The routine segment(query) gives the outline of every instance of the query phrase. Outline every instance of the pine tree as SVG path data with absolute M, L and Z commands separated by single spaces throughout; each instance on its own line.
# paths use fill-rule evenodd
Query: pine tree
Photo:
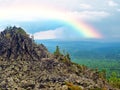
M 60 56 L 61 55 L 60 51 L 59 46 L 56 46 L 56 49 L 54 53 L 55 56 Z

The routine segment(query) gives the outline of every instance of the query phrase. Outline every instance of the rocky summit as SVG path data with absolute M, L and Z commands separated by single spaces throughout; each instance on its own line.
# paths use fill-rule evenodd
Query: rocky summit
M 46 48 L 47 47 L 43 47 L 45 46 L 41 44 L 39 45 L 35 44 L 33 39 L 28 37 L 30 36 L 27 34 L 26 33 L 22 28 L 13 27 L 9 27 L 7 28 L 2 32 L 0 34 L 0 55 L 2 58 L 9 59 L 24 59 L 33 60 L 37 60 L 43 58 L 43 57 L 46 58 L 48 54 L 48 52 Z
M 61 54 L 59 50 L 59 47 L 57 46 L 56 50 L 53 55 L 47 51 L 46 47 L 42 44 L 36 44 L 33 38 L 29 38 L 31 37 L 21 28 L 15 27 L 7 27 L 4 31 L 0 33 L 0 90 L 118 90 L 116 89 L 111 87 L 106 81 L 104 72 L 100 72 L 97 70 L 90 69 L 83 65 L 79 65 L 71 62 L 69 54 L 64 54 L 66 55 Z

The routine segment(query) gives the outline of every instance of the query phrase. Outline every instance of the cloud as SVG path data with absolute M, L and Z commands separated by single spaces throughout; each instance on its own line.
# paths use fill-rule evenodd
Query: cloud
M 62 26 L 61 28 L 57 28 L 54 30 L 50 30 L 37 32 L 33 34 L 35 39 L 43 40 L 48 39 L 60 39 L 62 36 L 64 29 Z
M 105 11 L 82 11 L 80 12 L 77 11 L 69 13 L 74 16 L 72 17 L 76 17 L 83 20 L 100 20 L 100 19 L 108 17 L 108 16 L 111 14 Z
M 92 9 L 93 7 L 91 5 L 87 4 L 82 3 L 84 4 L 80 4 L 80 8 L 83 9 Z
M 4 30 L 0 28 L 0 32 L 2 32 Z
M 119 5 L 115 2 L 110 0 L 109 2 L 108 0 L 108 5 L 112 7 L 117 6 Z
M 120 8 L 116 10 L 118 11 L 119 12 L 120 12 Z
M 3 10 L 4 9 L 0 9 L 0 19 L 2 20 L 6 20 L 21 21 L 31 21 L 45 19 L 50 19 L 65 20 L 68 18 L 69 19 L 74 18 L 72 19 L 77 18 L 84 20 L 96 20 L 100 19 L 105 18 L 110 15 L 107 11 L 99 11 L 95 10 L 97 11 L 90 10 L 74 11 L 68 11 L 70 10 L 66 11 L 68 10 L 64 11 L 60 11 L 59 9 L 57 10 L 49 8 L 49 9 L 45 7 L 40 7 L 40 6 L 32 8 L 33 7 L 29 7 L 31 6 L 25 8 L 24 5 L 22 8 L 18 7 L 14 8 L 7 8 Z M 82 7 L 86 8 L 86 9 L 91 7 L 88 5 L 82 4 Z
M 0 20 L 18 21 L 32 21 L 40 19 L 40 20 L 45 18 L 56 19 L 60 19 L 61 21 L 61 18 L 64 19 L 63 17 L 65 17 L 66 18 L 69 13 L 71 13 L 75 14 L 74 16 L 78 15 L 83 19 L 87 20 L 98 19 L 98 16 L 101 20 L 104 16 L 104 19 L 107 15 L 108 17 L 108 13 L 104 11 L 97 11 L 99 10 L 97 9 L 102 7 L 102 3 L 100 6 L 98 4 L 97 6 L 95 5 L 90 1 L 74 0 L 49 0 L 28 0 L 12 0 L 12 2 L 8 0 L 2 0 L 1 3 L 9 3 L 9 5 L 4 6 L 6 7 L 1 7 L 1 4 L 0 7 Z M 118 5 L 115 2 L 111 1 L 109 1 L 109 4 L 113 6 Z M 99 2 L 95 2 L 96 4 L 101 1 L 97 1 Z M 83 11 L 85 10 L 90 10 L 88 11 Z M 77 17 L 73 17 L 71 18 L 75 18 Z M 93 4 L 94 6 L 94 7 L 92 6 Z M 92 3 L 89 3 L 90 2 Z

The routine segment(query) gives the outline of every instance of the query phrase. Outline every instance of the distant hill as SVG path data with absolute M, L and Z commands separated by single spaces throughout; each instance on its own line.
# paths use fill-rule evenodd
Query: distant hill
M 120 42 L 110 42 L 94 41 L 67 41 L 51 40 L 38 40 L 35 42 L 39 43 L 43 43 L 48 49 L 51 53 L 53 53 L 55 49 L 55 46 L 58 45 L 60 46 L 61 50 L 61 52 L 69 52 L 70 56 L 71 56 L 71 60 L 76 63 L 85 65 L 89 67 L 90 68 L 98 68 L 100 70 L 105 69 L 107 73 L 107 77 L 109 77 L 110 76 L 112 72 L 114 72 L 118 73 L 119 78 L 120 76 Z
M 37 43 L 42 43 L 47 47 L 50 52 L 54 52 L 55 48 L 55 46 L 59 45 L 62 50 L 61 49 L 62 53 L 64 51 L 69 52 L 73 60 L 77 58 L 78 59 L 95 59 L 93 58 L 100 59 L 112 59 L 119 60 L 120 56 L 120 42 L 107 42 L 91 41 L 54 41 L 50 40 L 46 41 L 40 40 L 36 40 Z
M 107 83 L 107 82 L 105 78 L 105 73 L 103 72 L 99 72 L 98 70 L 94 70 L 90 69 L 83 65 L 79 65 L 71 62 L 70 58 L 68 53 L 62 54 L 58 46 L 53 54 L 49 53 L 46 48 L 43 44 L 36 44 L 33 39 L 29 37 L 29 36 L 22 28 L 18 27 L 7 27 L 4 31 L 0 33 L 0 90 L 118 90 L 113 88 Z

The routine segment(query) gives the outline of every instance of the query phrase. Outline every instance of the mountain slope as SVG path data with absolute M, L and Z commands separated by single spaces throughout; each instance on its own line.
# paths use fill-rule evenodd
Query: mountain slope
M 0 37 L 0 64 L 0 89 L 3 90 L 118 90 L 113 88 L 109 85 L 105 79 L 104 73 L 99 71 L 90 69 L 85 66 L 79 65 L 71 62 L 68 54 L 66 55 L 61 54 L 58 49 L 54 54 L 50 54 L 47 50 L 44 45 L 40 44 L 40 45 L 35 44 L 33 40 L 28 36 L 22 28 L 12 27 L 8 27 L 10 28 L 5 29 L 5 31 L 1 32 Z

